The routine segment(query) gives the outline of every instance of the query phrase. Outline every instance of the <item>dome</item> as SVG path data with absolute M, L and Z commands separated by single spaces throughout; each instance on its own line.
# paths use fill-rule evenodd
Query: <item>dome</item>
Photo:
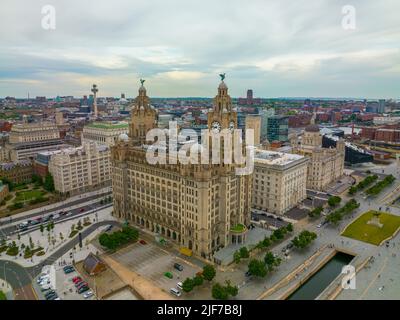
M 227 86 L 224 81 L 221 81 L 220 85 L 219 83 L 219 89 L 227 89 Z
M 125 133 L 121 133 L 123 134 L 120 134 L 118 138 L 119 140 L 119 141 L 123 142 L 127 142 L 129 139 L 128 135 Z
M 305 129 L 306 132 L 319 132 L 320 130 L 319 126 L 314 124 L 312 125 L 308 125 Z

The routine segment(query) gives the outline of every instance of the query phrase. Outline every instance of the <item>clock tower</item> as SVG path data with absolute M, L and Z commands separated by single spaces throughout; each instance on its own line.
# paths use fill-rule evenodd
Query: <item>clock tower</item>
M 140 79 L 141 85 L 139 89 L 139 95 L 135 99 L 132 107 L 131 114 L 131 120 L 129 128 L 129 135 L 132 140 L 132 143 L 136 145 L 142 145 L 146 143 L 146 135 L 148 131 L 152 129 L 157 127 L 157 113 L 155 109 L 150 105 L 150 98 L 147 96 L 145 86 L 143 85 L 146 80 Z
M 231 98 L 228 94 L 228 88 L 224 81 L 225 77 L 225 74 L 220 74 L 221 79 L 221 83 L 219 84 L 217 96 L 213 100 L 213 109 L 208 112 L 208 128 L 215 132 L 219 132 L 223 129 L 228 129 L 232 130 L 237 128 L 237 115 L 236 111 L 233 111 Z

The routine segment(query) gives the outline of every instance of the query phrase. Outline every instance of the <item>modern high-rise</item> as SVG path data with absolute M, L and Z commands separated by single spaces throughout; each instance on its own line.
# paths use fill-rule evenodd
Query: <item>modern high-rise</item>
M 297 205 L 306 198 L 307 166 L 308 162 L 308 158 L 300 155 L 256 149 L 255 154 L 254 165 L 252 203 L 252 207 L 279 215 L 282 215 Z
M 263 109 L 260 111 L 261 121 L 261 128 L 260 139 L 262 143 L 267 140 L 268 140 L 268 119 L 273 116 L 275 115 L 275 110 L 272 108 L 268 108 L 270 109 Z
M 284 142 L 288 141 L 288 121 L 289 117 L 287 116 L 275 115 L 268 118 L 267 131 L 267 138 L 269 142 L 278 141 Z
M 123 137 L 112 149 L 112 179 L 114 206 L 113 216 L 123 221 L 128 221 L 192 251 L 196 254 L 212 261 L 214 251 L 233 243 L 245 243 L 247 228 L 250 222 L 251 190 L 252 186 L 251 175 L 236 175 L 236 164 L 188 163 L 149 164 L 145 152 L 151 148 L 146 140 L 147 131 L 157 127 L 157 112 L 150 104 L 150 100 L 142 83 L 132 108 L 129 138 Z M 226 84 L 222 80 L 218 88 L 218 93 L 213 102 L 213 108 L 208 113 L 208 127 L 215 132 L 225 129 L 237 129 L 237 115 L 233 108 Z

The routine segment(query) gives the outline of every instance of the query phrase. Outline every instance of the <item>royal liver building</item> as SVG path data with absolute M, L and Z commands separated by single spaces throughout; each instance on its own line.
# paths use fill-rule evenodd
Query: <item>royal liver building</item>
M 170 163 L 162 164 L 151 164 L 147 161 L 146 153 L 152 143 L 145 140 L 148 131 L 157 127 L 157 112 L 151 105 L 142 81 L 139 93 L 133 104 L 129 132 L 129 137 L 121 135 L 119 141 L 112 149 L 112 181 L 114 197 L 114 213 L 115 217 L 159 235 L 181 247 L 188 248 L 195 254 L 211 260 L 214 252 L 232 242 L 239 243 L 244 242 L 250 219 L 252 174 L 238 175 L 235 170 L 239 165 L 234 163 L 228 164 L 223 163 L 214 164 L 201 162 L 197 164 Z M 217 95 L 214 99 L 213 109 L 208 112 L 208 125 L 215 133 L 224 129 L 234 130 L 237 126 L 237 114 L 232 108 L 232 102 L 222 76 Z M 223 155 L 224 140 L 219 146 Z

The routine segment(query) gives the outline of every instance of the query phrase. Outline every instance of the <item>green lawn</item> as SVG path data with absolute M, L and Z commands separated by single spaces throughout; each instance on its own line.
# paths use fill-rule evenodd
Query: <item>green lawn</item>
M 386 213 L 382 212 L 379 218 L 384 227 L 380 228 L 378 226 L 367 224 L 368 221 L 370 221 L 373 215 L 374 211 L 368 211 L 362 215 L 354 221 L 343 231 L 342 236 L 351 238 L 373 244 L 378 245 L 384 240 L 388 238 L 395 233 L 400 226 L 400 217 Z
M 0 291 L 0 300 L 7 300 L 6 296 L 4 292 Z
M 231 228 L 230 231 L 233 232 L 240 233 L 245 231 L 246 229 L 246 227 L 242 224 L 237 224 L 237 225 Z
M 44 195 L 45 194 L 43 191 L 37 190 L 29 190 L 27 191 L 19 191 L 14 201 L 14 202 L 29 201 L 29 200 L 37 198 Z

